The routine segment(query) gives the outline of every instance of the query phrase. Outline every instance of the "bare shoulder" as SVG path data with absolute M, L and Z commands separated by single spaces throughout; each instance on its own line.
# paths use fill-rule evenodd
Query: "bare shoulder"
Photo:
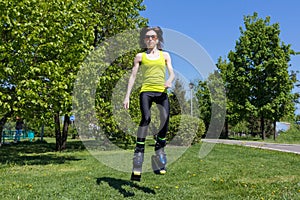
M 165 59 L 165 60 L 169 60 L 170 58 L 170 54 L 167 52 L 163 51 L 163 55 Z
M 142 60 L 142 53 L 137 53 L 134 60 L 136 62 L 141 62 Z

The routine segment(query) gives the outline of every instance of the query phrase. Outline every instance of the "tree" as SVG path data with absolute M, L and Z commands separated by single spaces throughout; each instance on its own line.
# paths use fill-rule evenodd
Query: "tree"
M 2 116 L 0 129 L 2 129 L 7 119 L 15 114 L 21 114 L 25 118 L 31 118 L 37 115 L 42 119 L 52 117 L 56 130 L 56 150 L 62 150 L 66 148 L 66 144 L 69 122 L 72 106 L 72 99 L 73 87 L 76 76 L 81 64 L 90 51 L 97 47 L 104 39 L 129 28 L 136 28 L 143 19 L 137 12 L 145 8 L 139 4 L 143 2 L 139 0 L 133 1 L 117 1 L 107 0 L 103 1 L 89 0 L 91 1 L 51 0 L 46 2 L 42 1 L 33 1 L 23 0 L 21 1 L 1 1 L 0 9 L 1 13 L 0 52 L 1 67 L 0 71 L 1 91 L 7 97 L 1 99 L 0 108 L 2 112 Z M 60 127 L 62 116 L 64 116 L 63 128 Z
M 0 128 L 1 134 L 4 125 L 8 118 L 13 117 L 13 115 L 17 115 L 23 118 L 28 118 L 30 117 L 25 115 L 32 112 L 40 100 L 36 98 L 37 96 L 37 86 L 39 82 L 39 78 L 36 74 L 40 71 L 37 64 L 40 58 L 36 55 L 36 51 L 39 51 L 39 47 L 36 41 L 39 40 L 39 34 L 34 34 L 41 31 L 42 27 L 37 25 L 40 23 L 39 19 L 42 18 L 40 10 L 45 7 L 37 2 L 23 1 L 19 2 L 15 1 L 1 1 L 0 4 L 1 19 L 0 30 L 0 55 L 1 65 L 0 69 L 1 95 L 0 108 L 2 116 Z M 48 44 L 42 43 L 46 46 Z
M 186 94 L 186 92 L 184 88 L 182 83 L 179 78 L 176 78 L 174 85 L 174 87 L 171 91 L 169 95 L 170 105 L 170 116 L 173 116 L 181 114 L 187 114 L 188 112 L 188 108 L 185 96 Z
M 84 101 L 89 109 L 81 110 L 77 110 L 76 112 L 80 119 L 85 119 L 89 118 L 89 121 L 94 124 L 98 124 L 101 128 L 101 132 L 95 132 L 95 138 L 104 134 L 106 138 L 116 138 L 119 145 L 121 140 L 124 143 L 132 141 L 131 137 L 123 133 L 129 130 L 132 131 L 132 126 L 124 127 L 124 123 L 120 121 L 119 116 L 115 117 L 117 112 L 121 117 L 127 114 L 119 110 L 122 103 L 126 89 L 126 83 L 116 87 L 120 81 L 124 82 L 123 78 L 131 69 L 134 56 L 140 49 L 138 45 L 139 33 L 138 28 L 146 25 L 146 20 L 139 16 L 139 11 L 146 9 L 141 4 L 142 0 L 128 1 L 110 1 L 106 0 L 93 8 L 98 12 L 102 11 L 99 24 L 95 25 L 95 41 L 94 45 L 95 49 L 87 58 L 84 64 L 85 66 L 79 78 L 77 87 L 79 90 L 75 96 L 76 101 Z M 139 106 L 137 101 L 131 101 L 130 113 L 137 113 L 136 111 Z M 91 91 L 87 88 L 92 88 L 96 85 L 95 90 Z M 123 121 L 131 118 L 126 116 Z M 84 128 L 84 123 L 79 125 Z M 136 122 L 136 114 L 133 118 Z M 96 114 L 93 113 L 95 107 Z M 97 120 L 93 119 L 93 115 Z M 100 77 L 93 76 L 93 74 Z
M 225 119 L 226 115 L 226 99 L 224 87 L 224 83 L 220 75 L 219 71 L 215 70 L 209 75 L 205 81 L 199 81 L 196 88 L 196 95 L 198 102 L 199 118 L 203 120 L 206 130 L 206 137 L 211 138 L 218 139 L 221 133 L 224 126 Z M 221 137 L 227 137 L 226 135 Z
M 32 118 L 36 115 L 45 117 L 52 116 L 56 129 L 56 149 L 61 150 L 65 148 L 68 129 L 68 113 L 70 112 L 72 84 L 80 63 L 90 50 L 90 45 L 93 40 L 93 26 L 90 25 L 93 18 L 88 9 L 89 4 L 85 2 L 61 1 L 34 2 L 23 0 L 25 1 L 14 1 L 4 5 L 4 25 L 5 37 L 4 52 L 6 68 L 11 70 L 10 76 L 4 77 L 9 84 L 15 87 L 14 112 L 19 113 L 25 118 Z M 60 121 L 60 115 L 65 115 L 64 127 L 61 134 Z
M 278 23 L 270 24 L 270 17 L 263 19 L 258 18 L 258 14 L 256 13 L 252 16 L 244 16 L 245 31 L 240 27 L 241 35 L 235 46 L 235 51 L 231 51 L 228 56 L 230 63 L 227 69 L 231 72 L 226 75 L 228 98 L 232 101 L 236 111 L 239 112 L 240 120 L 254 116 L 260 118 L 261 124 L 261 130 L 262 138 L 265 139 L 265 118 L 274 121 L 278 120 L 283 116 L 291 112 L 293 108 L 291 91 L 293 87 L 293 81 L 290 76 L 288 71 L 290 56 L 293 52 L 290 48 L 290 45 L 286 45 L 280 41 L 280 31 Z
M 216 65 L 219 71 L 224 84 L 225 89 L 226 101 L 226 114 L 224 132 L 225 138 L 228 138 L 229 136 L 229 124 L 236 124 L 238 123 L 241 116 L 239 116 L 239 112 L 235 110 L 236 106 L 234 106 L 234 103 L 229 96 L 234 95 L 232 96 L 237 95 L 239 94 L 234 94 L 229 91 L 228 89 L 228 85 L 227 78 L 230 79 L 232 76 L 232 68 L 231 64 L 233 63 L 228 63 L 226 59 L 224 60 L 220 57 Z
M 199 81 L 196 87 L 196 91 L 195 95 L 198 101 L 199 118 L 202 119 L 205 125 L 206 130 L 204 131 L 206 132 L 209 126 L 211 117 L 211 97 L 209 89 L 206 81 Z

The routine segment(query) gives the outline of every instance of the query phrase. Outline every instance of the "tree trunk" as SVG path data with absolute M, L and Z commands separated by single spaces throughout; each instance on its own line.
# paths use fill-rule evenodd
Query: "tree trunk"
M 44 124 L 43 122 L 41 129 L 40 140 L 43 141 L 44 133 Z
M 55 124 L 55 128 L 56 144 L 56 151 L 61 151 L 66 149 L 67 138 L 68 134 L 68 129 L 70 122 L 70 117 L 66 114 L 64 117 L 63 129 L 61 132 L 60 121 L 60 117 L 59 113 L 56 113 L 54 117 Z
M 261 125 L 260 123 L 261 127 L 262 140 L 265 140 L 265 121 L 263 116 L 261 116 Z
M 61 151 L 61 140 L 62 140 L 60 128 L 60 122 L 59 113 L 56 113 L 54 116 L 55 125 L 55 129 L 56 143 L 56 151 Z
M 224 125 L 222 129 L 222 131 L 220 137 L 220 138 L 224 139 L 228 139 L 229 138 L 229 134 L 228 123 L 227 116 L 225 119 Z
M 228 118 L 226 118 L 225 121 L 225 138 L 228 139 L 229 137 L 229 129 Z
M 274 120 L 273 125 L 274 129 L 273 130 L 273 139 L 276 140 L 276 120 Z
M 61 143 L 61 150 L 67 149 L 66 148 L 67 138 L 68 134 L 68 130 L 70 122 L 70 118 L 69 115 L 65 114 L 64 119 L 63 129 Z

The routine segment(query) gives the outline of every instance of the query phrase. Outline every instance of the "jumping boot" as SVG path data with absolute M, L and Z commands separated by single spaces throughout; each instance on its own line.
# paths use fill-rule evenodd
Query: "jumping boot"
M 159 174 L 162 175 L 166 174 L 166 169 L 167 159 L 166 155 L 164 151 L 164 149 L 158 142 L 155 146 L 156 151 L 155 152 L 155 156 L 154 154 L 151 158 L 152 168 L 155 174 Z
M 131 180 L 134 181 L 140 181 L 141 179 L 142 170 L 142 166 L 144 159 L 144 149 L 142 148 L 136 147 L 135 149 L 133 161 L 133 167 L 131 176 Z

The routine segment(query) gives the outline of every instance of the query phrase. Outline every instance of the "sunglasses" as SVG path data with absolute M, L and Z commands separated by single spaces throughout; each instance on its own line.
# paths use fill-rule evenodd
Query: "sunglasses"
M 154 40 L 158 39 L 157 38 L 157 35 L 145 35 L 144 39 L 145 38 L 146 39 L 150 39 L 150 37 Z

